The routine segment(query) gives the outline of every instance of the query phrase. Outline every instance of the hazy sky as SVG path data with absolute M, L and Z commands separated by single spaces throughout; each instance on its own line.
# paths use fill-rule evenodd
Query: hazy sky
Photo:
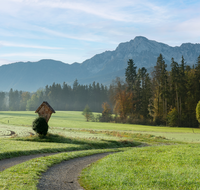
M 137 36 L 144 36 L 151 40 L 155 40 L 173 46 L 179 46 L 183 43 L 189 42 L 194 43 L 200 43 L 200 0 L 97 0 L 18 0 L 0 0 L 0 65 L 13 62 L 22 61 L 37 61 L 41 59 L 53 59 L 62 61 L 66 63 L 81 62 L 107 50 L 114 50 L 119 43 L 129 41 Z

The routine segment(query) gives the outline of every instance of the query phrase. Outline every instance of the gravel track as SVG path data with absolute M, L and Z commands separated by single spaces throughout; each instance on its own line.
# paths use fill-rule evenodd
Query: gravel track
M 31 155 L 17 157 L 6 159 L 0 160 L 0 171 L 2 171 L 8 168 L 21 163 L 32 159 L 35 158 L 39 157 L 43 157 L 52 155 L 57 154 L 62 152 L 58 152 L 56 153 L 46 153 Z
M 109 154 L 114 154 L 111 152 L 109 153 L 101 153 L 88 156 L 75 158 L 67 161 L 64 161 L 49 168 L 46 172 L 42 174 L 41 178 L 39 181 L 37 188 L 40 190 L 83 190 L 83 188 L 79 185 L 78 180 L 77 180 L 81 171 L 90 164 L 104 157 Z M 8 168 L 26 161 L 30 160 L 34 158 L 43 157 L 58 154 L 63 152 L 57 152 L 55 153 L 45 153 L 32 155 L 16 157 L 13 158 L 0 160 L 0 172 Z M 139 147 L 148 146 L 143 144 L 143 145 L 138 146 L 138 149 Z M 68 152 L 72 152 L 74 151 L 70 151 Z
M 64 161 L 51 167 L 44 173 L 43 173 L 41 178 L 38 184 L 37 188 L 40 190 L 83 190 L 83 188 L 79 185 L 78 180 L 79 175 L 83 168 L 87 167 L 90 164 L 104 157 L 109 154 L 113 154 L 111 153 L 98 153 L 100 154 L 96 154 L 88 156 L 75 158 L 67 161 Z M 48 156 L 61 153 L 62 152 L 58 152 L 56 153 L 45 153 L 32 155 L 17 157 L 6 159 L 0 160 L 0 172 L 8 168 L 21 163 L 35 158 Z
M 37 187 L 40 190 L 83 190 L 83 188 L 79 185 L 78 180 L 77 180 L 81 171 L 90 164 L 102 158 L 111 153 L 99 153 L 101 154 L 97 154 L 84 157 L 80 157 L 66 161 L 64 161 L 51 167 L 44 173 L 43 173 L 41 178 Z

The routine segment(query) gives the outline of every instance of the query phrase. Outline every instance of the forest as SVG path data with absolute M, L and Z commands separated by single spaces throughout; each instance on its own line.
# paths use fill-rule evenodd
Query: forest
M 158 125 L 162 125 L 186 127 L 198 127 L 198 122 L 196 118 L 196 108 L 197 104 L 200 99 L 200 55 L 197 59 L 197 63 L 192 68 L 188 65 L 186 63 L 183 56 L 180 64 L 178 64 L 172 57 L 171 61 L 170 70 L 167 70 L 167 66 L 161 53 L 157 59 L 157 61 L 150 78 L 148 71 L 144 67 L 137 70 L 133 60 L 129 60 L 125 73 L 126 79 L 125 83 L 121 82 L 119 79 L 115 81 L 115 85 L 111 88 L 111 94 L 114 106 L 114 111 L 119 114 L 121 120 L 128 120 L 133 123 L 150 124 Z
M 66 111 L 82 111 L 86 105 L 89 105 L 93 112 L 102 112 L 101 103 L 109 101 L 108 90 L 107 86 L 97 83 L 93 82 L 92 84 L 88 85 L 80 85 L 77 80 L 75 80 L 72 87 L 63 82 L 63 85 L 53 83 L 52 85 L 48 86 L 48 85 L 43 89 L 38 89 L 36 93 L 24 92 L 20 91 L 11 89 L 8 93 L 2 92 L 0 94 L 0 106 L 1 104 L 0 110 L 21 111 L 35 111 L 43 101 L 47 101 L 55 110 Z
M 125 71 L 125 82 L 118 78 L 115 79 L 110 86 L 105 86 L 101 84 L 93 82 L 92 84 L 84 85 L 79 84 L 78 80 L 74 80 L 73 87 L 65 83 L 48 85 L 43 89 L 39 89 L 34 93 L 26 92 L 10 89 L 10 92 L 0 92 L 0 110 L 21 111 L 27 110 L 34 111 L 44 101 L 48 101 L 51 106 L 56 110 L 77 111 L 82 111 L 87 104 L 93 112 L 102 112 L 104 117 L 107 117 L 103 121 L 144 124 L 176 126 L 185 127 L 198 127 L 198 123 L 195 110 L 198 102 L 200 99 L 200 56 L 198 57 L 195 65 L 191 66 L 187 65 L 183 55 L 181 62 L 177 63 L 172 57 L 170 67 L 165 64 L 164 58 L 161 53 L 158 57 L 152 72 L 148 73 L 146 68 L 143 67 L 138 69 L 135 65 L 134 60 L 129 59 Z M 112 115 L 114 112 L 115 116 Z

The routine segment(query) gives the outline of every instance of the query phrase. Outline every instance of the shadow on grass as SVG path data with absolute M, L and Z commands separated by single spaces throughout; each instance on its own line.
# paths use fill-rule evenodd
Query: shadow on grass
M 129 147 L 135 147 L 140 145 L 141 144 L 140 142 L 136 142 L 132 140 L 121 140 L 117 141 L 113 140 L 103 140 L 93 139 L 91 140 L 79 138 L 72 138 L 61 136 L 62 135 L 52 134 L 48 133 L 47 136 L 43 136 L 43 137 L 36 135 L 27 137 L 23 137 L 19 138 L 20 137 L 14 138 L 13 139 L 13 140 L 22 141 L 42 142 L 55 143 L 63 143 L 80 145 L 84 145 L 85 148 L 90 149 L 114 148 Z
M 166 144 L 166 145 L 171 144 L 188 144 L 185 142 L 178 141 L 167 139 L 166 137 L 162 136 L 157 136 L 150 134 L 134 133 L 115 131 L 108 131 L 104 130 L 102 131 L 92 130 L 82 129 L 79 131 L 84 132 L 88 132 L 92 134 L 103 134 L 109 136 L 121 138 L 126 138 L 128 140 L 134 140 L 136 142 L 144 143 L 153 145 Z

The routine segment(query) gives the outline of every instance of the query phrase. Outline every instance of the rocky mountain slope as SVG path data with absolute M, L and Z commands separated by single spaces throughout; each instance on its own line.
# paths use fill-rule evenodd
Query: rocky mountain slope
M 192 65 L 196 63 L 197 58 L 200 54 L 200 44 L 185 43 L 180 46 L 172 47 L 166 44 L 150 40 L 144 37 L 138 36 L 129 42 L 121 43 L 118 46 L 114 51 L 108 51 L 98 54 L 82 63 L 66 64 L 62 62 L 53 60 L 41 60 L 37 62 L 19 62 L 7 65 L 0 66 L 0 91 L 9 91 L 11 88 L 26 91 L 35 91 L 39 88 L 43 88 L 47 85 L 51 85 L 53 82 L 62 84 L 63 82 L 72 85 L 74 80 L 78 79 L 79 83 L 84 84 L 88 84 L 94 81 L 108 85 L 114 79 L 118 76 L 124 78 L 125 69 L 127 66 L 127 62 L 129 59 L 133 59 L 137 67 L 137 68 L 146 67 L 147 69 L 151 69 L 155 66 L 157 58 L 161 52 L 162 53 L 167 64 L 170 65 L 172 56 L 179 64 L 183 55 L 188 65 Z

